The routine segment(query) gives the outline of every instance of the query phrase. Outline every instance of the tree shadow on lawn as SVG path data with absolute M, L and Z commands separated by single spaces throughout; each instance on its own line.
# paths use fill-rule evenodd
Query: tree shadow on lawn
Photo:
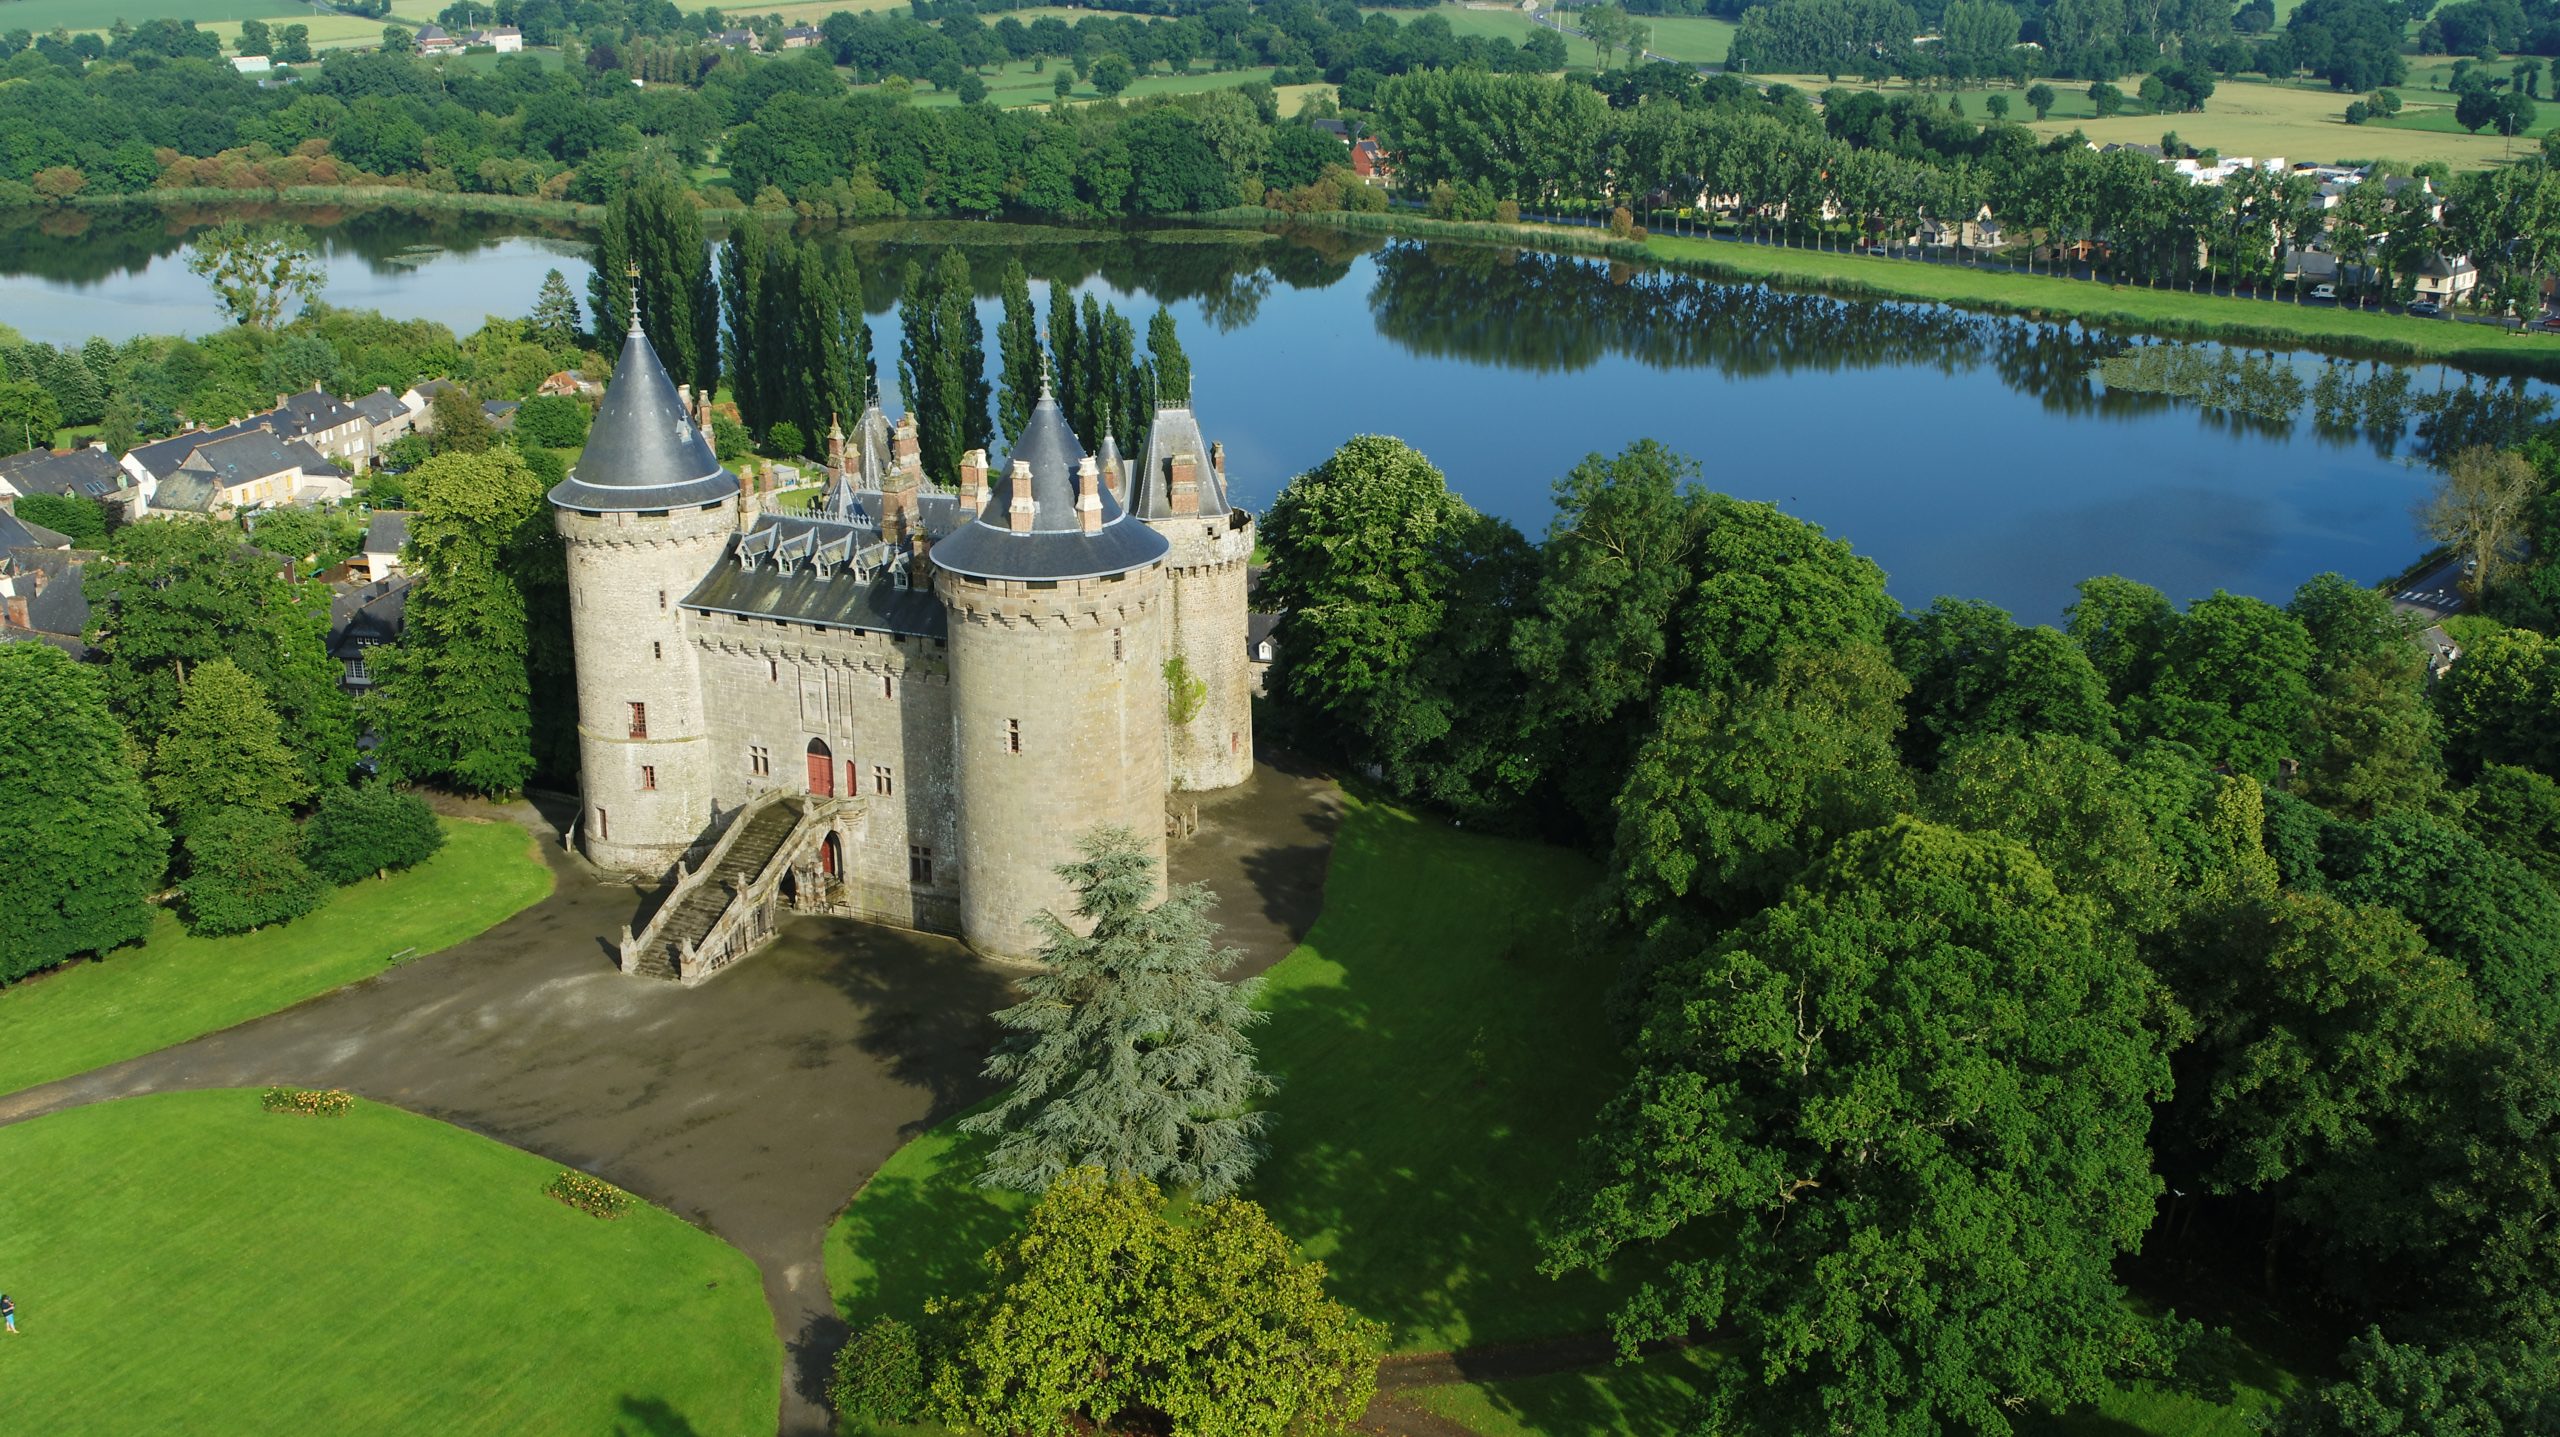
M 1575 1147 L 1625 1070 L 1601 1007 L 1613 974 L 1578 958 L 1568 937 L 1568 914 L 1592 877 L 1584 859 L 1551 847 L 1468 834 L 1379 805 L 1360 805 L 1339 833 L 1324 914 L 1305 949 L 1274 975 L 1265 999 L 1274 1018 L 1258 1035 L 1265 1066 L 1282 1084 L 1272 1101 L 1271 1149 L 1248 1193 L 1330 1269 L 1329 1290 L 1389 1325 L 1394 1348 L 1428 1350 L 1598 1330 L 1625 1288 L 1582 1273 L 1555 1282 L 1536 1273 L 1538 1219 L 1575 1160 Z
M 1701 1349 L 1654 1353 L 1638 1363 L 1479 1386 L 1475 1391 L 1485 1409 L 1509 1417 L 1523 1428 L 1560 1437 L 1600 1437 L 1604 1434 L 1650 1437 L 1688 1430 L 1698 1414 L 1707 1379 L 1707 1364 L 1723 1359 Z M 1433 1408 L 1464 1420 L 1469 1403 L 1442 1398 Z
M 980 959 L 956 941 L 873 924 L 829 920 L 823 933 L 836 957 L 824 971 L 825 980 L 852 1000 L 864 1015 L 852 1041 L 863 1052 L 883 1062 L 895 1083 L 927 1090 L 931 1103 L 925 1116 L 901 1130 L 910 1137 L 989 1096 L 996 1086 L 984 1077 L 981 1068 L 998 1034 L 990 1015 L 1016 1001 L 1011 975 Z M 805 928 L 799 935 L 805 942 L 818 934 Z
M 615 1437 L 701 1437 L 700 1429 L 670 1405 L 659 1399 L 626 1395 L 620 1399 L 618 1418 L 614 1427 Z
M 914 1140 L 867 1183 L 829 1237 L 828 1265 L 846 1323 L 854 1330 L 883 1315 L 915 1321 L 931 1298 L 962 1296 L 985 1285 L 984 1255 L 1016 1234 L 1032 1202 L 1026 1195 L 975 1185 L 992 1139 L 961 1135 L 946 1124 Z

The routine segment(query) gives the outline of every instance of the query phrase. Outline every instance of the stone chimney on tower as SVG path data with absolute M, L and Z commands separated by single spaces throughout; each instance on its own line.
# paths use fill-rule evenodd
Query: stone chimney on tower
M 832 477 L 841 477 L 846 471 L 846 440 L 840 424 L 840 416 L 832 416 L 827 438 L 827 466 Z
M 1181 453 L 1168 460 L 1169 476 L 1168 502 L 1171 513 L 1181 516 L 1197 515 L 1199 511 L 1199 489 L 1196 457 L 1189 453 Z
M 1008 527 L 1014 533 L 1027 533 L 1032 529 L 1036 516 L 1036 502 L 1032 494 L 1033 473 L 1028 461 L 1016 460 L 1011 467 L 1009 477 L 1011 493 Z
M 962 456 L 959 466 L 959 502 L 966 511 L 978 511 L 983 509 L 988 493 L 988 459 L 984 448 L 970 450 Z
M 920 467 L 920 442 L 917 424 L 913 413 L 901 416 L 893 429 L 891 468 L 904 469 L 913 466 Z
M 1213 471 L 1223 483 L 1225 476 L 1224 453 L 1223 442 L 1213 440 L 1210 450 L 1210 463 Z
M 1087 456 L 1079 461 L 1076 473 L 1077 500 L 1076 504 L 1080 528 L 1086 534 L 1097 533 L 1101 527 L 1102 515 L 1099 468 L 1094 458 Z

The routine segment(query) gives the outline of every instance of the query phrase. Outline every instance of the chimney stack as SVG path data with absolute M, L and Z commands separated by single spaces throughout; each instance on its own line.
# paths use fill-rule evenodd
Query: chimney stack
M 1032 495 L 1032 472 L 1028 461 L 1013 461 L 1009 474 L 1011 495 L 1008 523 L 1010 530 L 1017 533 L 1030 532 L 1036 515 L 1036 502 Z
M 1213 441 L 1210 450 L 1210 461 L 1212 470 L 1223 481 L 1225 475 L 1223 442 Z
M 840 476 L 846 471 L 846 440 L 840 424 L 840 417 L 832 417 L 827 439 L 827 465 L 832 475 Z
M 1090 455 L 1079 461 L 1076 477 L 1078 518 L 1081 530 L 1088 535 L 1098 532 L 1102 519 L 1099 470 L 1095 460 Z
M 901 415 L 893 433 L 893 467 L 904 468 L 911 463 L 920 463 L 920 445 L 916 420 L 912 414 Z
M 1197 462 L 1195 456 L 1185 453 L 1173 457 L 1169 462 L 1170 478 L 1168 499 L 1171 511 L 1177 515 L 1196 515 L 1199 511 L 1199 487 L 1197 479 Z

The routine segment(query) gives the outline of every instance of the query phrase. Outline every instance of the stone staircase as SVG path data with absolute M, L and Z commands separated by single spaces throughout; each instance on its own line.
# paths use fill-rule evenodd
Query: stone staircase
M 743 890 L 757 883 L 803 821 L 803 812 L 793 804 L 775 802 L 745 816 L 714 851 L 707 868 L 679 878 L 678 886 L 649 926 L 627 970 L 638 975 L 670 981 L 679 980 L 679 956 L 711 934 Z

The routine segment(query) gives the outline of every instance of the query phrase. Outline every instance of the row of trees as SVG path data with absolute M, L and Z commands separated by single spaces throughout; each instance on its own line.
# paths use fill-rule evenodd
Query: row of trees
M 1725 1330 L 1752 1355 L 1719 1370 L 1703 1422 L 1721 1431 L 2006 1429 L 2015 1410 L 2088 1401 L 2110 1375 L 2172 1372 L 2189 1329 L 2133 1316 L 2115 1262 L 2141 1248 L 2259 1274 L 2280 1310 L 2343 1310 L 2370 1327 L 2341 1382 L 2305 1393 L 2288 1430 L 2333 1431 L 2361 1412 L 2414 1421 L 2447 1389 L 2512 1431 L 2560 1394 L 2550 1304 L 2560 1251 L 2529 1213 L 2560 1174 L 2560 889 L 2551 674 L 2539 636 L 2488 644 L 2430 693 L 2416 636 L 2383 594 L 2323 575 L 2282 607 L 2220 592 L 2182 609 L 2137 582 L 2091 579 L 2058 631 L 1962 600 L 1904 613 L 1873 564 L 1800 520 L 1696 487 L 1691 463 L 1648 442 L 1575 468 L 1541 544 L 1466 508 L 1418 453 L 1365 436 L 1286 488 L 1266 518 L 1267 593 L 1292 626 L 1272 689 L 1297 737 L 1475 825 L 1528 829 L 1606 856 L 1582 925 L 1593 962 L 1614 960 L 1634 1077 L 1601 1116 L 1550 1217 L 1549 1271 L 1628 1267 L 1653 1275 L 1617 1319 L 1622 1344 Z
M 2114 276 L 2158 285 L 2212 279 L 2272 287 L 2287 249 L 2320 240 L 2382 295 L 2406 294 L 2419 265 L 2435 255 L 2470 255 L 2485 273 L 2477 303 L 2532 308 L 2546 267 L 2560 251 L 2560 172 L 2537 160 L 2398 190 L 2370 181 L 2350 188 L 2334 209 L 2322 209 L 2314 182 L 2294 173 L 2241 172 L 2220 185 L 2197 185 L 2136 150 L 2099 154 L 2070 136 L 2043 144 L 2018 126 L 1917 118 L 1916 101 L 1858 103 L 1836 94 L 1820 119 L 1786 104 L 1735 100 L 1701 90 L 1697 103 L 1613 109 L 1587 87 L 1544 78 L 1449 72 L 1393 78 L 1379 87 L 1376 125 L 1412 184 L 1476 185 L 1532 204 L 1593 197 L 1586 176 L 1614 175 L 1618 194 L 1681 208 L 1706 195 L 1769 235 L 1820 246 L 1910 235 L 1924 216 L 1960 221 L 1988 205 L 2004 224 L 2010 245 L 2093 246 Z

